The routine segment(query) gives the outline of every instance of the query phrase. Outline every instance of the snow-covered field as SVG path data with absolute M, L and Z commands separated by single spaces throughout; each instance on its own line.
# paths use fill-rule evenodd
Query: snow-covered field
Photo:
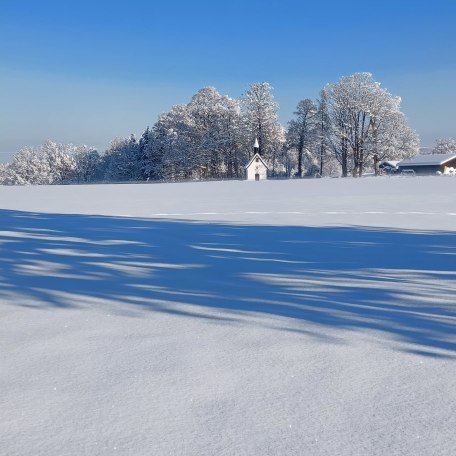
M 45 187 L 0 187 L 0 454 L 9 456 L 124 455 L 339 455 L 455 455 L 456 446 L 456 180 L 449 178 L 370 178 L 358 180 L 322 180 Z

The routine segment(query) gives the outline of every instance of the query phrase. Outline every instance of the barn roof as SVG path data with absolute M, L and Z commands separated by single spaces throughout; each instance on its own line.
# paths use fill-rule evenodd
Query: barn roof
M 398 166 L 429 166 L 442 165 L 451 160 L 456 158 L 456 153 L 451 153 L 449 154 L 426 154 L 418 155 L 414 157 L 409 159 L 405 159 L 399 162 Z
M 269 167 L 263 159 L 258 153 L 255 153 L 251 159 L 245 167 L 246 168 L 248 168 L 252 163 L 257 156 L 263 164 L 268 170 L 269 168 Z

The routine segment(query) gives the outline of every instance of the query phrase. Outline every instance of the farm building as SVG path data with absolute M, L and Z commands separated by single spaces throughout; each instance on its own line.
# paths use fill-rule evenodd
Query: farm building
M 418 155 L 409 159 L 405 159 L 398 163 L 399 172 L 409 170 L 413 170 L 418 175 L 431 175 L 440 172 L 444 174 L 450 168 L 456 167 L 456 153 L 452 153 L 448 154 L 432 154 Z
M 258 140 L 256 140 L 254 147 L 254 154 L 249 163 L 245 166 L 246 170 L 246 176 L 247 180 L 253 180 L 258 181 L 267 179 L 267 172 L 269 168 L 259 153 L 259 149 Z

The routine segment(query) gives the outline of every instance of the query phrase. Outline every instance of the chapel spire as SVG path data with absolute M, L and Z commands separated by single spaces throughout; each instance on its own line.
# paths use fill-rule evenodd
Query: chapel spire
M 254 154 L 259 153 L 257 154 L 261 153 L 259 151 L 259 143 L 257 138 L 255 139 L 254 148 Z

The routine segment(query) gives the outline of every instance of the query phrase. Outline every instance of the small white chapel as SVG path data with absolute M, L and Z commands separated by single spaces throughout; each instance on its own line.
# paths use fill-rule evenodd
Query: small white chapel
M 254 145 L 254 154 L 249 163 L 245 166 L 246 172 L 246 176 L 247 180 L 251 180 L 258 181 L 267 179 L 267 172 L 269 168 L 261 156 L 259 152 L 259 144 L 257 138 Z

